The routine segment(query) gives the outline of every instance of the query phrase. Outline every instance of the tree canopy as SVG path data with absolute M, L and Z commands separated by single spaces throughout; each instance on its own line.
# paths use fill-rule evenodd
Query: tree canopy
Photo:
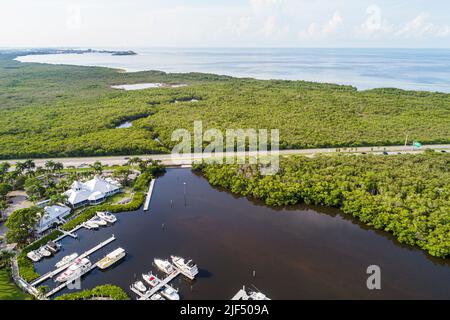
M 351 156 L 347 155 L 321 156 L 310 158 L 295 156 L 282 158 L 280 171 L 274 176 L 262 176 L 257 165 L 234 165 L 202 164 L 194 166 L 194 170 L 200 170 L 212 185 L 226 188 L 234 193 L 264 200 L 267 205 L 275 206 L 294 205 L 301 202 L 340 208 L 346 214 L 350 214 L 373 228 L 384 230 L 393 234 L 399 242 L 418 246 L 434 256 L 443 257 L 450 255 L 450 154 L 427 153 L 418 155 L 397 155 L 385 156 L 367 155 Z

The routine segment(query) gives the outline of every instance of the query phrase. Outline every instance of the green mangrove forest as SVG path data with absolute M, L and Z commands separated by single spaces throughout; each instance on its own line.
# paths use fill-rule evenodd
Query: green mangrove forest
M 199 171 L 208 179 L 211 185 L 226 188 L 239 195 L 260 199 L 270 206 L 286 206 L 301 203 L 320 205 L 339 208 L 346 214 L 351 215 L 371 227 L 392 233 L 400 243 L 420 247 L 431 255 L 443 258 L 450 255 L 450 154 L 442 154 L 435 151 L 417 155 L 408 154 L 384 156 L 370 155 L 350 156 L 346 155 L 320 156 L 309 158 L 301 156 L 292 156 L 281 158 L 279 174 L 265 176 L 261 175 L 260 168 L 256 165 L 196 164 L 193 169 Z
M 13 60 L 20 52 L 0 52 L 0 159 L 23 158 L 145 154 L 169 152 L 176 142 L 170 141 L 173 130 L 183 128 L 192 131 L 194 121 L 203 120 L 203 128 L 232 129 L 280 129 L 280 148 L 346 147 L 392 145 L 403 144 L 406 136 L 424 143 L 450 143 L 450 94 L 383 89 L 357 91 L 355 87 L 299 81 L 257 80 L 198 73 L 172 74 L 156 71 L 128 73 L 108 68 L 21 63 Z M 150 82 L 173 84 L 188 84 L 183 87 L 166 87 L 132 91 L 112 89 L 112 85 Z M 131 128 L 115 129 L 119 124 L 134 119 Z

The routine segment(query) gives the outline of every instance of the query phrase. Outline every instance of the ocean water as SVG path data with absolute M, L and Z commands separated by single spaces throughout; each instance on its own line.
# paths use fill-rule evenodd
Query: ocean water
M 410 90 L 440 91 L 450 93 L 450 50 L 442 49 L 329 49 L 283 48 L 274 49 L 252 48 L 212 48 L 182 49 L 178 48 L 138 49 L 130 48 L 139 54 L 131 56 L 114 56 L 106 54 L 77 54 L 41 55 L 18 57 L 19 61 L 108 67 L 124 69 L 130 72 L 149 70 L 159 70 L 169 72 L 200 72 L 221 74 L 239 77 L 250 77 L 260 79 L 277 79 L 300 80 L 351 85 L 361 90 L 384 87 L 392 87 Z

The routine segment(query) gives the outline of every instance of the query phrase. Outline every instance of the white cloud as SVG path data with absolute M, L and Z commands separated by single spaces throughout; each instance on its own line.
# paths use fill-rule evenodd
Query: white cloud
M 344 20 L 337 10 L 330 19 L 326 23 L 322 25 L 316 22 L 312 22 L 307 29 L 299 32 L 299 36 L 301 39 L 314 37 L 325 38 L 330 36 L 336 33 L 342 24 L 343 26 Z
M 429 14 L 421 12 L 417 17 L 405 24 L 403 28 L 396 32 L 396 36 L 407 38 L 437 37 L 445 37 L 450 35 L 450 26 L 444 24 L 443 26 L 434 24 L 428 21 Z

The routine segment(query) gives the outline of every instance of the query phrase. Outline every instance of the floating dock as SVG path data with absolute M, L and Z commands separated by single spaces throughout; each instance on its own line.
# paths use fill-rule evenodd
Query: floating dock
M 154 186 L 156 179 L 152 179 L 149 185 L 148 191 L 146 197 L 144 205 L 144 211 L 148 211 L 154 187 Z
M 166 278 L 162 280 L 155 286 L 146 292 L 144 293 L 140 292 L 132 287 L 131 288 L 132 291 L 136 293 L 139 297 L 139 300 L 149 300 L 151 296 L 152 296 L 165 287 L 169 286 L 170 287 L 169 283 L 177 277 L 181 272 L 178 270 L 171 274 L 166 277 Z
M 49 292 L 46 294 L 46 298 L 48 298 L 55 294 L 66 287 L 69 284 L 73 282 L 71 281 L 67 281 L 69 282 L 65 282 L 53 289 Z M 78 277 L 80 278 L 85 274 L 91 271 L 97 267 L 97 266 L 96 262 L 95 264 L 91 264 L 93 265 L 87 270 Z
M 175 278 L 181 274 L 190 279 L 190 277 L 186 274 L 179 268 L 176 265 L 172 264 L 173 268 L 174 266 L 175 271 L 162 280 L 155 286 L 153 287 L 149 290 L 144 293 L 143 293 L 136 289 L 132 286 L 130 286 L 130 289 L 139 296 L 138 300 L 149 300 L 153 295 L 157 293 L 161 290 L 166 287 L 169 287 L 175 290 L 174 288 L 169 285 L 169 283 L 175 279 Z
M 56 269 L 42 276 L 30 284 L 34 287 L 39 284 L 45 281 L 62 272 L 70 266 L 70 263 L 66 265 Z M 86 257 L 97 251 L 110 243 L 116 239 L 114 235 L 113 234 L 110 238 L 100 243 L 96 246 L 82 254 L 76 259 L 81 259 Z M 51 291 L 52 292 L 57 288 Z M 61 290 L 60 288 L 58 291 Z
M 57 242 L 61 240 L 67 236 L 69 236 L 75 239 L 77 239 L 78 236 L 77 235 L 75 232 L 82 228 L 82 225 L 79 225 L 73 229 L 69 231 L 65 231 L 60 228 L 57 229 L 57 230 L 63 233 L 63 234 L 56 239 L 52 241 Z

